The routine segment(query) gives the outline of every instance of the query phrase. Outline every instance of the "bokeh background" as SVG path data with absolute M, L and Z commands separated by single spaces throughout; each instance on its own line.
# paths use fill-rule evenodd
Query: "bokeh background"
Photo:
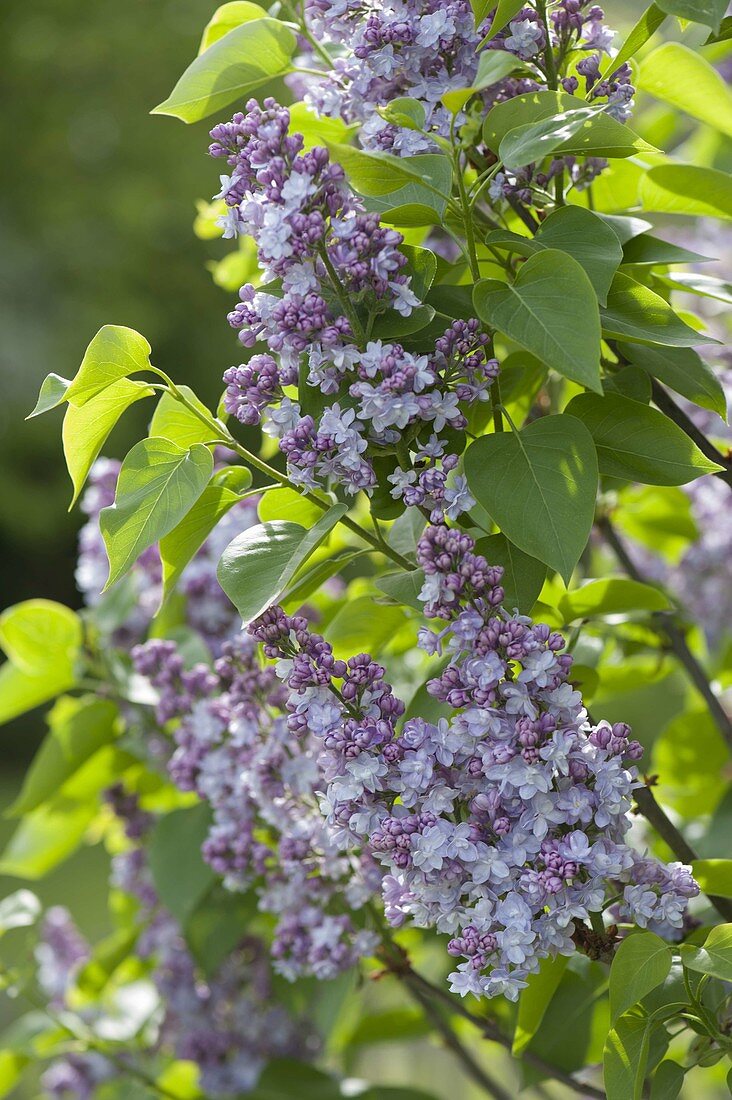
M 60 445 L 61 412 L 26 422 L 42 378 L 50 371 L 73 377 L 90 338 L 105 322 L 132 326 L 146 335 L 154 349 L 154 361 L 177 379 L 193 386 L 205 400 L 217 401 L 222 371 L 236 360 L 236 344 L 225 318 L 229 296 L 215 286 L 205 265 L 226 251 L 222 243 L 197 240 L 192 228 L 197 199 L 210 197 L 218 180 L 216 166 L 206 155 L 208 129 L 148 115 L 152 107 L 163 99 L 196 52 L 201 30 L 217 5 L 208 0 L 3 0 L 0 10 L 0 96 L 3 106 L 0 127 L 0 378 L 0 608 L 39 595 L 77 607 L 81 603 L 73 581 L 77 533 L 82 517 L 78 509 L 69 515 L 70 486 Z M 85 848 L 34 888 L 45 901 L 69 904 L 82 930 L 95 939 L 106 932 L 106 858 L 99 845 Z M 0 806 L 8 804 L 45 729 L 38 711 L 1 729 Z M 106 444 L 105 453 L 121 456 L 143 435 L 148 409 L 131 408 Z M 0 1000 L 0 1031 L 14 1011 L 4 996 Z M 0 897 L 19 887 L 18 879 L 0 879 Z M 14 824 L 0 820 L 0 845 Z
M 74 583 L 76 537 L 82 515 L 67 512 L 70 488 L 61 450 L 60 411 L 26 423 L 42 379 L 49 371 L 72 377 L 92 336 L 105 323 L 128 325 L 145 334 L 153 348 L 153 361 L 180 382 L 191 384 L 205 401 L 216 402 L 224 369 L 236 361 L 236 344 L 225 317 L 232 295 L 215 286 L 207 266 L 230 249 L 220 242 L 199 240 L 192 230 L 197 201 L 216 191 L 218 168 L 206 155 L 207 127 L 148 115 L 151 108 L 165 97 L 196 51 L 202 28 L 218 5 L 212 0 L 4 0 L 0 8 L 0 93 L 2 97 L 0 215 L 0 373 L 2 380 L 0 416 L 0 608 L 39 595 L 77 607 L 81 603 Z M 68 904 L 83 932 L 95 939 L 106 933 L 106 858 L 98 846 L 86 847 L 34 888 L 44 901 Z M 39 713 L 16 721 L 1 731 L 0 806 L 8 803 L 44 731 Z M 426 1084 L 446 1097 L 459 1095 L 449 1059 L 437 1064 L 418 1046 L 406 1064 L 415 1084 Z M 142 402 L 127 412 L 105 447 L 105 454 L 120 456 L 143 434 L 148 408 Z M 404 1081 L 405 1052 L 381 1050 L 379 1078 Z M 641 5 L 635 0 L 607 2 L 619 32 L 627 29 Z M 0 1030 L 13 1014 L 13 1005 L 0 998 Z M 670 687 L 663 704 L 670 712 L 681 703 Z M 18 887 L 18 880 L 0 880 L 0 897 Z M 13 825 L 0 819 L 0 844 Z

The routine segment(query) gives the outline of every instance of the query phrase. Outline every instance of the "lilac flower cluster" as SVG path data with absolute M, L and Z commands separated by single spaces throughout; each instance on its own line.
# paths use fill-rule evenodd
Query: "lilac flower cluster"
M 341 52 L 323 79 L 299 77 L 307 100 L 318 113 L 359 123 L 359 137 L 364 147 L 386 150 L 406 157 L 436 149 L 429 134 L 450 138 L 452 118 L 441 99 L 451 89 L 471 87 L 478 69 L 481 45 L 491 28 L 495 10 L 476 26 L 469 0 L 452 0 L 447 4 L 432 0 L 400 0 L 386 5 L 369 0 L 310 0 L 305 11 L 310 29 L 319 40 Z M 548 35 L 534 7 L 526 6 L 482 48 L 512 53 L 517 59 L 516 73 L 494 83 L 479 95 L 481 114 L 497 103 L 546 86 L 545 53 L 548 44 L 559 60 L 577 51 L 583 54 L 577 71 L 589 81 L 594 98 L 606 98 L 609 111 L 619 118 L 628 117 L 633 91 L 628 82 L 630 71 L 626 65 L 608 80 L 598 81 L 601 56 L 610 53 L 615 33 L 605 25 L 603 10 L 589 0 L 560 0 L 551 13 Z M 401 127 L 388 120 L 383 110 L 394 99 L 405 96 L 418 100 L 425 111 L 425 125 L 419 130 Z M 563 88 L 573 94 L 580 84 L 575 75 L 563 79 Z
M 183 573 L 177 589 L 185 599 L 186 624 L 198 631 L 212 649 L 238 629 L 239 623 L 234 611 L 218 584 L 216 570 L 222 551 L 236 535 L 256 523 L 257 500 L 253 496 L 238 503 L 221 519 Z M 88 519 L 80 531 L 76 583 L 88 606 L 98 606 L 108 573 L 108 559 L 99 527 L 99 511 L 113 503 L 120 462 L 100 457 L 92 467 L 81 505 Z M 114 640 L 119 645 L 128 644 L 143 638 L 159 606 L 162 593 L 162 568 L 157 547 L 151 547 L 142 554 L 126 579 L 119 585 L 125 592 L 124 622 L 114 630 Z
M 175 734 L 176 747 L 169 764 L 170 777 L 183 791 L 194 791 L 211 805 L 214 820 L 202 852 L 230 889 L 245 890 L 255 884 L 262 909 L 277 916 L 272 953 L 276 970 L 290 980 L 307 973 L 326 979 L 351 966 L 375 947 L 374 935 L 359 928 L 353 915 L 378 888 L 379 876 L 373 863 L 344 855 L 334 843 L 319 812 L 316 794 L 320 778 L 317 763 L 318 743 L 311 738 L 293 739 L 283 707 L 286 695 L 271 665 L 262 668 L 254 639 L 241 636 L 224 644 L 213 674 L 202 665 L 186 673 L 174 644 L 154 639 L 133 651 L 135 666 L 159 692 L 157 715 L 161 723 L 180 717 Z M 293 620 L 301 638 L 307 634 L 305 620 Z
M 194 1062 L 198 1067 L 201 1090 L 211 1098 L 237 1097 L 254 1089 L 267 1060 L 280 1057 L 309 1058 L 317 1051 L 316 1038 L 274 1000 L 268 964 L 260 942 L 246 935 L 212 977 L 204 977 L 197 967 L 172 916 L 160 905 L 140 841 L 152 822 L 151 816 L 140 811 L 136 799 L 117 787 L 109 791 L 109 802 L 124 821 L 126 835 L 134 844 L 112 859 L 112 885 L 134 898 L 138 904 L 136 919 L 141 931 L 135 952 L 147 967 L 159 1010 L 143 1039 L 145 1055 L 161 1054 Z M 78 933 L 67 911 L 57 907 L 48 911 L 36 952 L 39 982 L 50 1003 L 60 1010 L 67 1008 L 67 1000 L 81 966 L 90 958 L 90 949 Z M 60 1100 L 71 1095 L 77 1100 L 90 1100 L 99 1084 L 119 1075 L 120 1069 L 101 1054 L 92 1051 L 66 1056 L 53 1062 L 43 1077 L 44 1095 Z
M 622 893 L 621 917 L 656 927 L 680 928 L 688 898 L 699 893 L 688 868 L 676 863 L 667 867 L 633 852 L 625 840 L 640 749 L 623 724 L 590 726 L 580 695 L 570 684 L 571 657 L 562 653 L 564 639 L 544 626 L 502 609 L 501 571 L 474 553 L 473 539 L 442 526 L 428 527 L 419 544 L 418 558 L 425 575 L 422 593 L 427 616 L 446 623 L 438 634 L 425 627 L 419 642 L 430 654 L 444 654 L 449 662 L 428 690 L 454 713 L 435 724 L 414 717 L 397 728 L 403 708 L 384 679 L 384 669 L 364 654 L 346 663 L 334 660 L 327 642 L 307 630 L 306 623 L 271 609 L 250 629 L 289 690 L 290 728 L 301 737 L 320 739 L 322 750 L 318 764 L 326 789 L 320 804 L 334 841 L 346 852 L 374 858 L 382 865 L 382 890 L 387 919 L 398 928 L 405 920 L 449 934 L 449 953 L 462 960 L 450 979 L 454 992 L 515 998 L 543 956 L 574 953 L 575 924 L 602 910 L 607 895 Z
M 257 291 L 251 286 L 242 287 L 239 304 L 229 318 L 246 347 L 262 339 L 270 349 L 225 372 L 224 409 L 245 424 L 262 424 L 265 432 L 279 438 L 292 483 L 309 488 L 335 481 L 351 493 L 373 489 L 376 479 L 371 457 L 395 451 L 398 443 L 422 452 L 426 443 L 430 462 L 448 457 L 441 431 L 466 425 L 462 406 L 485 399 L 499 366 L 489 355 L 489 340 L 477 320 L 455 322 L 436 342 L 432 354 L 416 354 L 395 343 L 365 337 L 379 311 L 389 307 L 406 316 L 419 304 L 402 269 L 407 262 L 400 234 L 382 227 L 345 185 L 342 170 L 331 164 L 324 149 L 302 153 L 302 137 L 289 134 L 289 112 L 267 99 L 263 109 L 251 100 L 247 113 L 213 129 L 212 155 L 226 156 L 233 175 L 221 178 L 232 231 L 248 232 L 256 240 L 265 277 L 281 280 L 281 292 Z M 316 420 L 293 395 L 301 375 L 303 356 L 307 370 L 305 385 L 335 398 Z M 424 484 L 418 492 L 435 509 L 441 495 Z M 416 485 L 418 475 L 411 466 L 398 472 Z M 455 462 L 450 458 L 439 476 L 444 480 Z

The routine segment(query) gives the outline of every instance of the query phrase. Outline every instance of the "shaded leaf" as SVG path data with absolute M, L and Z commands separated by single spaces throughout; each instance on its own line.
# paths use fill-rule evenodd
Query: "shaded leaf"
M 165 438 L 182 447 L 188 447 L 195 443 L 208 443 L 217 437 L 210 427 L 184 404 L 169 392 L 165 392 L 161 396 L 152 418 L 148 433 L 149 437 Z M 180 385 L 178 389 L 201 413 L 210 419 L 212 414 L 188 386 Z
M 504 606 L 512 612 L 516 607 L 521 614 L 528 614 L 538 598 L 546 578 L 547 570 L 545 563 L 527 554 L 514 545 L 502 534 L 495 534 L 479 539 L 476 544 L 475 552 L 485 557 L 489 565 L 497 565 L 503 568 L 504 572 L 501 584 L 504 590 Z
M 170 593 L 177 583 L 187 565 L 203 545 L 209 535 L 227 512 L 242 499 L 239 494 L 221 485 L 209 484 L 193 506 L 179 523 L 166 535 L 160 541 L 160 553 L 163 570 L 163 592 L 165 597 Z M 247 470 L 249 483 L 252 476 Z
M 685 324 L 668 303 L 653 291 L 622 273 L 616 273 L 608 297 L 607 306 L 601 310 L 602 331 L 605 336 L 647 344 L 682 347 L 688 347 L 717 342 Z
M 513 1057 L 517 1057 L 524 1051 L 539 1028 L 551 1001 L 563 977 L 569 960 L 566 956 L 559 955 L 554 958 L 543 959 L 540 964 L 539 971 L 528 976 L 526 988 L 521 992 L 512 1048 Z
M 209 449 L 199 442 L 186 449 L 164 439 L 145 439 L 136 444 L 124 459 L 117 483 L 114 504 L 101 510 L 99 521 L 110 563 L 110 573 L 105 588 L 109 587 L 134 565 L 141 553 L 169 533 L 181 520 L 202 494 L 213 472 L 213 459 Z
M 724 897 L 732 897 L 732 860 L 726 859 L 705 859 L 693 861 L 692 866 L 693 874 L 703 893 Z
M 647 1019 L 631 1016 L 623 1016 L 617 1022 L 615 1026 L 608 1034 L 605 1046 L 603 1063 L 604 1079 L 607 1100 L 641 1100 L 644 1080 L 648 1059 L 650 1032 L 650 1024 Z
M 613 477 L 655 485 L 681 485 L 722 468 L 707 459 L 684 431 L 659 411 L 624 396 L 610 393 L 600 398 L 590 393 L 578 395 L 567 405 L 566 414 L 579 418 L 588 429 L 596 446 L 600 472 Z
M 691 348 L 654 347 L 640 344 L 620 343 L 619 349 L 630 362 L 641 367 L 660 381 L 699 406 L 711 410 L 727 420 L 727 404 L 725 392 L 719 379 L 709 365 Z
M 658 7 L 667 14 L 701 23 L 712 28 L 713 32 L 718 32 L 723 18 L 728 8 L 728 0 L 657 0 Z
M 521 267 L 513 284 L 509 285 L 493 280 L 481 280 L 474 289 L 474 305 L 479 317 L 536 356 L 559 373 L 597 392 L 601 391 L 600 376 L 600 328 L 597 300 L 590 280 L 578 262 L 564 252 L 549 249 L 531 257 Z
M 591 437 L 583 426 L 579 432 L 571 417 L 556 415 L 533 422 L 519 432 L 498 433 L 478 439 L 468 449 L 465 456 L 465 471 L 472 493 L 511 542 L 528 554 L 544 562 L 568 580 L 586 544 L 593 522 L 598 473 L 596 456 Z
M 291 70 L 291 59 L 298 41 L 293 31 L 275 18 L 264 18 L 247 22 L 231 30 L 197 57 L 180 78 L 169 97 L 153 110 L 153 114 L 169 115 L 190 123 L 206 117 L 238 99 L 243 99 L 256 89 Z
M 654 212 L 702 217 L 706 216 L 732 220 L 732 180 L 727 173 L 715 169 L 690 165 L 672 164 L 653 167 L 641 176 L 639 188 L 639 197 L 645 210 Z
M 117 708 L 113 702 L 88 695 L 78 699 L 61 699 L 49 716 L 50 728 L 25 775 L 20 793 L 6 812 L 7 816 L 19 816 L 31 811 L 56 794 L 61 787 L 98 749 L 114 740 L 117 732 L 116 727 Z
M 610 1003 L 612 1020 L 615 1021 L 655 988 L 663 983 L 671 970 L 673 956 L 669 946 L 652 932 L 644 931 L 629 936 L 621 942 L 614 957 L 610 973 Z
M 235 538 L 225 550 L 218 567 L 218 579 L 224 591 L 237 608 L 245 626 L 276 602 L 292 581 L 298 571 L 348 510 L 348 505 L 338 504 L 329 509 L 310 530 L 288 521 L 274 521 L 251 528 Z
M 574 108 L 513 128 L 501 139 L 498 152 L 499 158 L 510 170 L 515 170 L 553 155 L 582 155 L 623 158 L 653 149 L 628 127 L 608 114 L 606 106 L 590 106 L 584 101 L 577 99 Z
M 216 874 L 201 856 L 201 847 L 208 834 L 211 822 L 211 809 L 205 802 L 191 807 L 173 811 L 157 819 L 151 833 L 148 854 L 150 869 L 156 889 L 162 903 L 183 926 L 216 879 Z
M 656 611 L 665 610 L 671 607 L 669 599 L 660 589 L 631 579 L 610 577 L 590 581 L 562 596 L 559 602 L 559 610 L 567 623 L 577 620 L 638 611 Z

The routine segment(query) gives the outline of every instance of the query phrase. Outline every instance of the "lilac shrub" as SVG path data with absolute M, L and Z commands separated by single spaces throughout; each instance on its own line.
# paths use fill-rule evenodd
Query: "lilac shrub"
M 679 1090 L 685 1073 L 729 1054 L 729 929 L 730 861 L 696 859 L 715 850 L 725 817 L 712 818 L 732 722 L 724 704 L 731 461 L 719 412 L 727 370 L 714 338 L 726 334 L 713 305 L 697 321 L 675 311 L 675 295 L 689 290 L 716 304 L 730 301 L 724 280 L 674 270 L 699 258 L 656 236 L 646 217 L 728 213 L 718 153 L 684 166 L 684 128 L 663 157 L 629 126 L 638 87 L 677 108 L 676 83 L 717 86 L 707 59 L 727 50 L 720 14 L 674 42 L 676 6 L 658 0 L 623 41 L 589 0 L 485 4 L 463 0 L 306 0 L 302 5 L 225 5 L 209 22 L 199 55 L 159 111 L 193 123 L 230 107 L 232 118 L 213 125 L 209 153 L 221 167 L 218 194 L 199 220 L 233 246 L 215 277 L 240 292 L 227 318 L 240 346 L 215 412 L 167 375 L 140 334 L 113 324 L 97 333 L 74 380 L 48 375 L 33 415 L 66 405 L 64 440 L 75 490 L 87 479 L 76 579 L 86 607 L 79 615 L 45 601 L 26 601 L 1 616 L 0 712 L 9 717 L 63 695 L 49 713 L 49 735 L 13 808 L 25 814 L 0 869 L 37 876 L 85 838 L 103 838 L 112 857 L 111 910 L 131 957 L 115 964 L 113 944 L 87 945 L 57 907 L 45 915 L 29 981 L 51 1013 L 75 1025 L 48 1040 L 47 1095 L 106 1100 L 119 1072 L 163 1095 L 382 1095 L 381 1086 L 324 1076 L 308 1063 L 323 1050 L 351 1074 L 357 1045 L 383 1033 L 393 1006 L 347 985 L 353 976 L 394 977 L 485 1095 L 506 1095 L 451 1030 L 454 1015 L 514 1053 L 527 1047 L 531 1072 L 610 1100 Z M 640 771 L 661 719 L 644 711 L 635 670 L 652 682 L 674 660 L 684 708 L 659 735 L 659 777 Z M 100 458 L 82 478 L 124 405 L 161 395 L 163 402 L 123 463 Z M 630 545 L 629 530 L 677 550 L 690 526 L 678 485 L 688 493 L 700 536 L 668 565 Z M 17 897 L 0 912 L 0 928 L 32 926 L 41 903 Z M 587 1009 L 587 1034 L 559 1041 L 578 995 Z M 693 614 L 715 648 L 714 679 L 704 667 L 709 656 L 686 615 Z M 57 845 L 44 840 L 68 813 L 74 825 Z M 657 50 L 646 43 L 658 27 L 673 37 Z M 324 1032 L 352 988 L 334 1036 Z M 22 993 L 24 974 L 12 972 L 6 986 Z M 75 451 L 78 423 L 95 425 Z M 694 98 L 687 112 L 713 123 Z

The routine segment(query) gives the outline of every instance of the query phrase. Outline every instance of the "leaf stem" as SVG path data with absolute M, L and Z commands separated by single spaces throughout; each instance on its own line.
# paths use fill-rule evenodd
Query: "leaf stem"
M 460 202 L 471 273 L 474 283 L 480 279 L 480 271 L 471 210 L 465 187 L 464 175 L 460 160 L 460 151 L 456 149 L 454 159 L 454 169 Z
M 347 294 L 329 257 L 325 243 L 323 243 L 318 250 L 334 291 L 349 322 L 354 335 L 363 347 L 366 342 L 366 333 L 348 298 Z

